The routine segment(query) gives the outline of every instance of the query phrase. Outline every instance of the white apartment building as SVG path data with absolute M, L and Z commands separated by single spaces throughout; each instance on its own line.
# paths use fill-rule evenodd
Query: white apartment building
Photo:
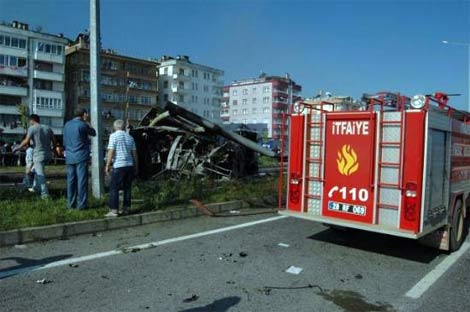
M 224 74 L 222 70 L 191 62 L 188 56 L 182 56 L 172 57 L 164 56 L 160 59 L 159 74 L 159 96 L 160 106 L 164 106 L 168 100 L 214 122 L 220 123 L 220 115 L 223 83 L 222 79 Z
M 65 104 L 64 87 L 65 46 L 68 40 L 63 37 L 30 30 L 27 24 L 14 21 L 12 24 L 0 25 L 0 128 L 4 130 L 2 135 L 4 139 L 19 140 L 26 130 L 22 128 L 18 111 L 18 105 L 27 105 L 29 114 L 34 113 L 41 117 L 41 123 L 51 126 L 55 134 L 62 134 Z
M 267 125 L 269 138 L 280 139 L 282 130 L 282 114 L 288 111 L 290 92 L 292 93 L 292 101 L 294 102 L 300 99 L 301 86 L 296 84 L 294 81 L 287 77 L 261 75 L 259 78 L 253 78 L 236 81 L 230 85 L 224 87 L 223 94 L 221 118 L 224 124 L 234 123 L 238 123 L 250 125 L 262 123 Z M 284 136 L 287 132 L 287 124 L 284 122 Z

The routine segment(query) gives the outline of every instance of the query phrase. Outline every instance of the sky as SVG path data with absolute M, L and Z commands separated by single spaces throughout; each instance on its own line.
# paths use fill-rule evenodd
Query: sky
M 323 90 L 335 94 L 359 97 L 364 93 L 374 93 L 380 91 L 393 91 L 408 95 L 433 93 L 439 91 L 462 95 L 451 99 L 450 104 L 461 109 L 468 106 L 470 47 L 444 44 L 442 40 L 470 43 L 470 0 L 450 1 L 374 1 L 226 0 L 177 0 L 101 0 L 101 33 L 103 48 L 111 48 L 121 54 L 144 58 L 183 54 L 189 55 L 192 61 L 225 70 L 224 83 L 257 76 L 262 72 L 274 75 L 289 75 L 302 86 L 302 96 L 312 96 Z M 0 20 L 10 21 L 17 20 L 30 24 L 32 28 L 40 25 L 43 31 L 56 34 L 61 33 L 73 40 L 79 32 L 89 29 L 89 0 L 0 0 Z

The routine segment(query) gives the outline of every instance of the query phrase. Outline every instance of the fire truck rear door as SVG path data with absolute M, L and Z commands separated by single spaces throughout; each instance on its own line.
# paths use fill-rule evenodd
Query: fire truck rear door
M 323 197 L 322 216 L 367 223 L 373 223 L 374 217 L 374 200 L 375 196 L 374 183 L 376 115 L 374 112 L 350 112 L 346 113 L 328 113 L 326 117 L 325 158 L 324 190 Z

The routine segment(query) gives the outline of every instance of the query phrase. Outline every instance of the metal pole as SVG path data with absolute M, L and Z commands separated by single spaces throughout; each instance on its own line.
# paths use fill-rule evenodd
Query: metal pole
M 94 198 L 101 198 L 104 191 L 104 176 L 103 167 L 104 158 L 102 146 L 101 108 L 100 87 L 100 54 L 101 50 L 100 39 L 100 13 L 99 0 L 90 0 L 90 114 L 92 127 L 96 130 L 97 134 L 92 140 L 92 147 L 91 151 L 92 155 L 92 165 L 91 169 L 92 177 L 92 190 Z

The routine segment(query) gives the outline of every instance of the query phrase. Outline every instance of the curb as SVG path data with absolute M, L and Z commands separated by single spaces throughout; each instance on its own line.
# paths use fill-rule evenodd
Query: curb
M 151 212 L 109 219 L 99 219 L 58 224 L 45 226 L 26 228 L 0 232 L 0 247 L 22 244 L 38 241 L 44 241 L 54 239 L 65 239 L 72 236 L 87 234 L 124 228 L 160 222 L 176 220 L 200 216 L 203 216 L 196 208 L 192 206 L 165 210 L 163 211 Z M 228 202 L 209 204 L 206 205 L 210 210 L 216 213 L 245 208 L 249 208 L 251 205 L 245 201 L 237 200 Z

